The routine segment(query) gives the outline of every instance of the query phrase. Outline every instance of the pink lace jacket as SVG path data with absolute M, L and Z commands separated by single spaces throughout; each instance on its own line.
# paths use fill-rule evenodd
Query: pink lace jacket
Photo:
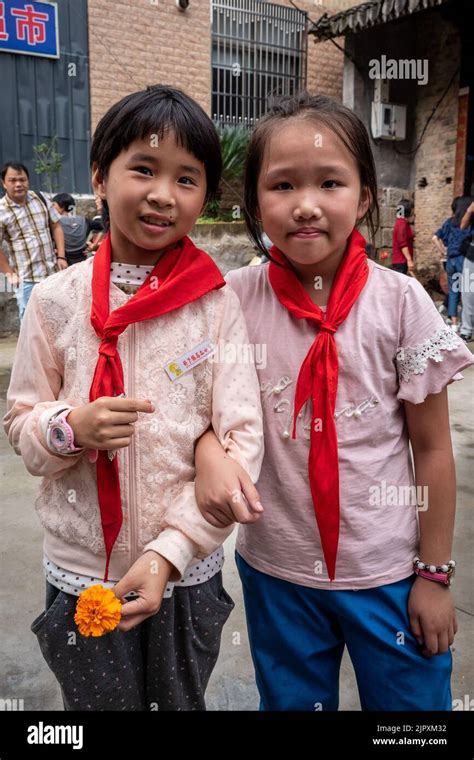
M 179 580 L 190 561 L 207 556 L 220 546 L 232 529 L 216 529 L 204 520 L 197 507 L 194 494 L 194 444 L 211 424 L 222 445 L 257 481 L 263 456 L 263 437 L 259 385 L 251 353 L 241 348 L 248 345 L 247 329 L 236 294 L 227 286 L 160 318 L 130 325 L 118 339 L 118 347 L 123 365 L 126 396 L 151 400 L 155 406 L 154 414 L 140 414 L 130 446 L 118 451 L 123 517 L 123 526 L 111 556 L 110 577 L 119 579 L 144 550 L 154 549 L 169 560 L 178 570 L 171 580 Z M 69 456 L 56 455 L 48 448 L 45 435 L 50 415 L 60 407 L 72 408 L 89 402 L 89 390 L 98 354 L 99 340 L 90 324 L 92 259 L 50 277 L 34 288 L 22 325 L 7 398 L 7 412 L 3 422 L 10 442 L 32 475 L 43 476 L 35 506 L 45 532 L 44 552 L 55 564 L 91 577 L 102 577 L 105 558 L 97 495 L 96 469 L 85 453 Z M 206 341 L 235 349 L 207 359 L 172 382 L 163 366 Z M 129 297 L 111 282 L 110 289 L 111 310 L 118 308 Z

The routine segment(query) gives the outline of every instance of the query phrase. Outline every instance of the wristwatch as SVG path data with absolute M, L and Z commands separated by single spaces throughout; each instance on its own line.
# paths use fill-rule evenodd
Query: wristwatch
M 76 447 L 74 441 L 74 433 L 71 427 L 66 420 L 67 415 L 71 412 L 71 408 L 60 411 L 58 415 L 50 419 L 47 432 L 47 441 L 51 448 L 60 454 L 74 454 L 83 451 L 83 447 Z

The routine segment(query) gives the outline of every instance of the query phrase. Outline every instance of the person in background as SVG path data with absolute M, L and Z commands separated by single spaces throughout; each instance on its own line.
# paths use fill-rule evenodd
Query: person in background
M 55 196 L 52 201 L 54 207 L 61 216 L 60 222 L 63 227 L 65 242 L 65 255 L 69 266 L 82 261 L 87 257 L 87 249 L 88 239 L 91 231 L 100 232 L 103 230 L 102 222 L 95 217 L 92 221 L 85 217 L 75 215 L 76 204 L 74 199 L 70 194 L 62 193 Z
M 1 177 L 5 195 L 0 201 L 0 270 L 6 277 L 11 286 L 17 288 L 15 292 L 21 321 L 34 286 L 59 269 L 65 269 L 67 265 L 64 250 L 64 237 L 59 215 L 50 202 L 44 196 L 29 189 L 29 174 L 25 165 L 15 161 L 9 161 L 2 168 Z M 2 242 L 7 252 L 2 251 Z
M 462 230 L 467 230 L 468 234 L 463 246 L 465 249 L 462 276 L 463 287 L 462 312 L 462 319 L 461 323 L 460 336 L 463 340 L 468 341 L 471 339 L 474 332 L 474 288 L 468 285 L 474 282 L 474 203 L 472 199 L 461 220 L 460 226 Z
M 92 221 L 97 224 L 100 231 L 94 232 L 86 247 L 87 253 L 91 254 L 95 253 L 106 235 L 106 226 L 104 223 L 104 218 L 102 212 L 102 201 L 100 196 L 95 196 L 95 203 L 97 212 Z
M 432 240 L 440 255 L 440 260 L 443 266 L 444 271 L 446 272 L 447 252 L 445 247 L 442 241 L 434 234 Z M 448 293 L 446 292 L 444 300 L 442 304 L 438 308 L 439 313 L 443 316 L 448 314 Z M 457 195 L 453 200 L 451 204 L 452 215 L 454 216 L 455 209 L 457 201 L 462 197 Z M 441 279 L 442 275 L 440 278 L 440 286 L 441 284 Z M 447 273 L 446 276 L 447 279 Z
M 446 220 L 433 237 L 436 246 L 443 256 L 447 254 L 446 267 L 448 278 L 448 317 L 455 332 L 459 332 L 458 315 L 458 308 L 461 292 L 461 282 L 464 261 L 463 246 L 469 234 L 469 229 L 461 229 L 461 223 L 471 200 L 469 196 L 462 196 L 454 199 L 451 207 L 453 212 L 452 216 Z
M 414 233 L 411 226 L 414 219 L 414 206 L 413 202 L 407 199 L 401 199 L 398 205 L 397 212 L 397 218 L 393 229 L 392 250 L 392 270 L 405 274 L 411 273 L 414 269 L 413 250 Z M 399 212 L 402 215 L 398 216 Z

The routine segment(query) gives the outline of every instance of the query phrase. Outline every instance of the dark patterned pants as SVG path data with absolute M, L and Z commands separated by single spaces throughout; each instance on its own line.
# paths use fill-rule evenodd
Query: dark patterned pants
M 204 694 L 219 653 L 222 629 L 234 606 L 233 601 L 222 586 L 222 572 L 209 580 L 193 587 L 176 586 L 172 597 L 164 599 L 158 612 L 128 632 L 116 630 L 101 637 L 83 637 L 73 620 L 78 597 L 66 593 L 47 583 L 46 609 L 31 625 L 32 632 L 36 635 L 44 658 L 60 684 L 65 710 L 121 711 L 172 710 L 205 710 Z

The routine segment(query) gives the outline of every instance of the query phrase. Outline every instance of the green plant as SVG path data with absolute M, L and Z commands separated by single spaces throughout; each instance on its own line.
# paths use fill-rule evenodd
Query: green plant
M 215 218 L 219 218 L 220 208 L 220 196 L 222 192 L 218 191 L 218 197 L 213 200 L 208 202 L 205 209 L 204 214 L 205 217 Z
M 221 147 L 222 159 L 223 166 L 221 183 L 226 184 L 243 176 L 246 151 L 250 137 L 249 131 L 241 125 L 216 125 Z M 206 218 L 214 218 L 221 221 L 233 220 L 228 211 L 221 210 L 222 187 L 220 187 L 214 200 L 208 203 L 203 216 Z
M 233 213 L 231 209 L 219 209 L 217 213 L 210 214 L 206 209 L 203 214 L 203 215 L 198 218 L 197 223 L 202 224 L 213 224 L 221 222 L 234 222 L 235 220 Z
M 58 190 L 57 174 L 61 171 L 63 164 L 63 155 L 58 151 L 59 139 L 56 135 L 52 137 L 49 145 L 45 142 L 32 147 L 35 154 L 35 171 L 40 177 L 44 175 L 47 186 L 47 192 L 52 193 Z
M 241 125 L 226 125 L 217 127 L 221 145 L 223 164 L 223 179 L 228 181 L 243 176 L 245 156 L 250 136 L 249 131 Z

